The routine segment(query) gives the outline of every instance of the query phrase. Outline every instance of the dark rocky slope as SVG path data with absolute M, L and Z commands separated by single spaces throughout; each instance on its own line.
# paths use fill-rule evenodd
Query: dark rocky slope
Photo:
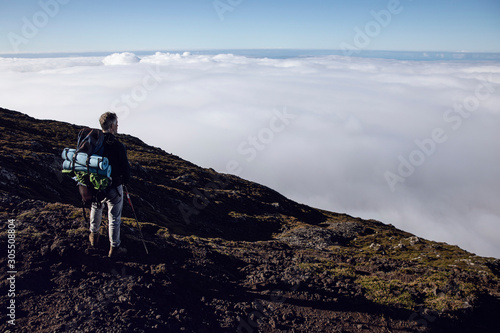
M 34 119 L 18 112 L 0 109 L 0 214 L 2 223 L 0 242 L 2 271 L 0 299 L 4 313 L 0 325 L 1 331 L 25 332 L 352 332 L 497 331 L 500 327 L 496 315 L 500 309 L 500 261 L 493 258 L 483 258 L 444 243 L 431 242 L 382 223 L 319 210 L 291 201 L 267 187 L 197 166 L 127 135 L 120 135 L 120 140 L 127 145 L 133 176 L 129 189 L 151 255 L 146 255 L 138 234 L 131 210 L 124 207 L 123 241 L 130 253 L 123 259 L 109 260 L 106 256 L 108 244 L 104 236 L 98 249 L 89 248 L 87 227 L 83 218 L 74 181 L 60 173 L 62 148 L 73 146 L 80 127 L 65 123 Z M 15 221 L 15 296 L 8 296 L 11 289 L 7 252 L 10 219 Z M 15 299 L 15 326 L 9 325 L 7 304 Z

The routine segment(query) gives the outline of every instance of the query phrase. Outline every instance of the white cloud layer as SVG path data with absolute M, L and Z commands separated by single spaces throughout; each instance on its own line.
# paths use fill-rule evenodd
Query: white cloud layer
M 278 59 L 250 58 L 228 54 L 202 55 L 158 53 L 140 58 L 129 52 L 105 57 L 37 59 L 0 58 L 0 76 L 1 106 L 21 111 L 39 118 L 48 118 L 97 127 L 99 114 L 107 110 L 115 110 L 120 116 L 120 131 L 131 134 L 204 167 L 211 167 L 221 172 L 229 172 L 266 185 L 297 201 L 317 207 L 361 217 L 377 219 L 429 239 L 451 243 L 478 254 L 500 258 L 500 148 L 500 64 L 496 62 L 417 62 L 332 56 L 311 58 Z
M 133 53 L 128 52 L 124 52 L 122 53 L 114 53 L 110 55 L 105 57 L 102 61 L 104 65 L 126 65 L 140 62 L 140 59 Z

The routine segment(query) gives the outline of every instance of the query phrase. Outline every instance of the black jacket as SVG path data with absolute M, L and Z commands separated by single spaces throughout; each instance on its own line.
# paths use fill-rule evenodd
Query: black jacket
M 111 133 L 104 133 L 104 149 L 103 156 L 108 158 L 109 162 L 111 166 L 111 176 L 112 180 L 111 189 L 123 184 L 126 185 L 130 178 L 130 166 L 128 161 L 127 152 L 125 146 Z

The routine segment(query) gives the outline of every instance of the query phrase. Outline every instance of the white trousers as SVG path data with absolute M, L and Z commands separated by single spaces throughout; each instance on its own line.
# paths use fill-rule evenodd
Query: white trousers
M 108 230 L 110 243 L 112 247 L 117 247 L 121 244 L 120 237 L 120 232 L 121 218 L 123 203 L 123 186 L 121 185 L 117 187 L 109 190 L 104 200 L 100 203 L 92 203 L 90 215 L 90 232 L 99 232 L 99 230 L 101 223 L 104 204 L 106 204 L 108 208 L 108 217 L 109 225 Z

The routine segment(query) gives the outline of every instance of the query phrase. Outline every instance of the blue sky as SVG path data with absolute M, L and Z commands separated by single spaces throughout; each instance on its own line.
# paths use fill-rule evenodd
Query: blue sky
M 500 52 L 500 0 L 469 0 L 465 1 L 445 0 L 355 0 L 343 1 L 311 0 L 307 1 L 289 0 L 285 1 L 269 0 L 204 0 L 150 1 L 112 0 L 101 1 L 91 0 L 50 0 L 28 1 L 0 0 L 0 53 L 65 52 L 164 50 L 281 48 L 316 49 L 340 49 L 347 46 L 365 50 L 443 51 Z M 374 14 L 380 15 L 378 22 Z

